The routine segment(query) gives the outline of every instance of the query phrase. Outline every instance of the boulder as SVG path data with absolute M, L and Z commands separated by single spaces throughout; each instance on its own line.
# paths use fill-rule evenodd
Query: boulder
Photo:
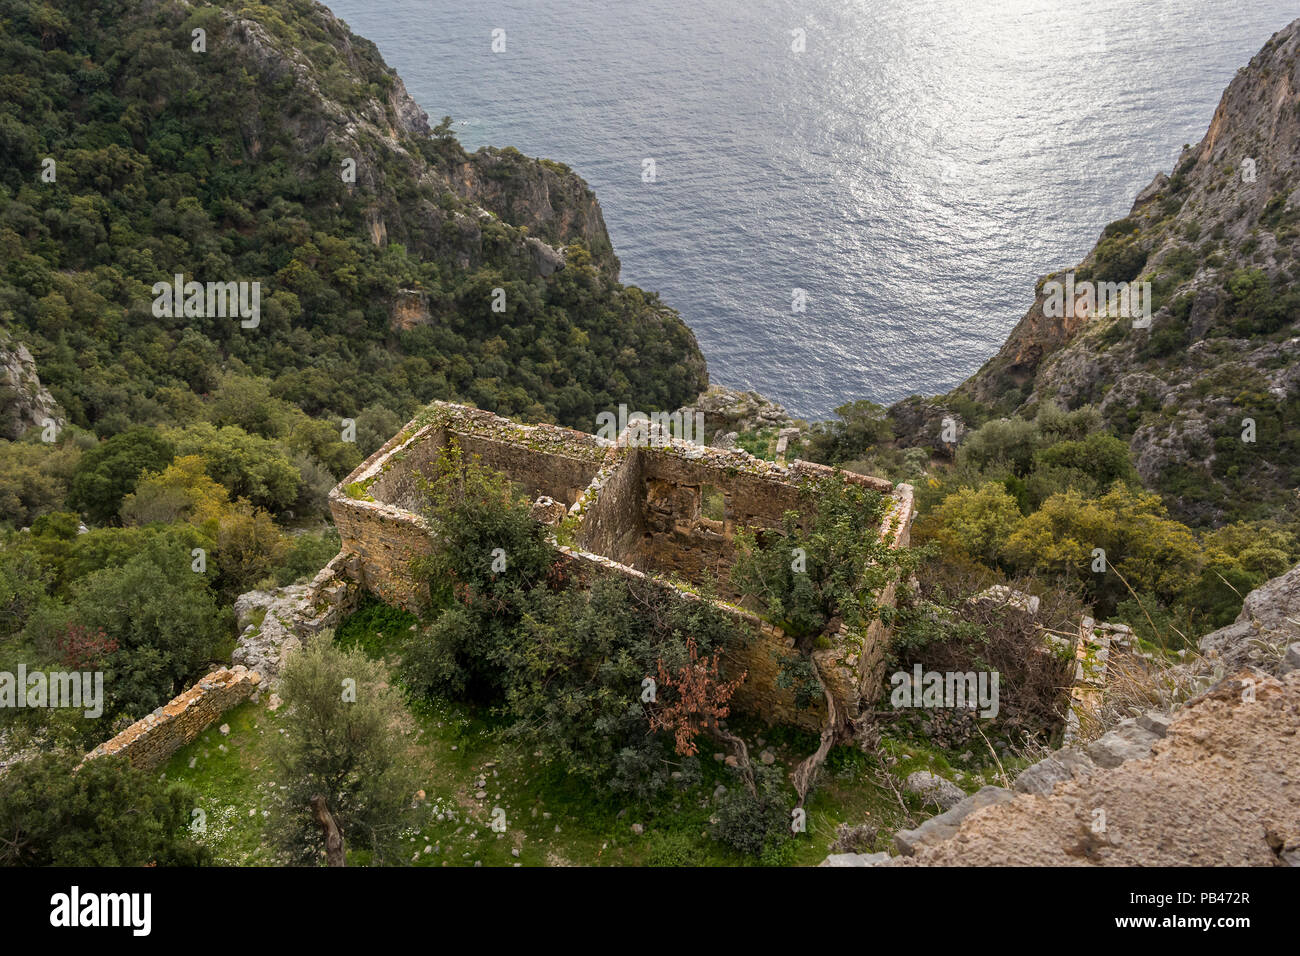
M 894 838 L 895 845 L 900 854 L 912 856 L 919 847 L 940 843 L 951 838 L 966 817 L 980 809 L 1013 800 L 1016 795 L 1012 790 L 989 785 L 982 788 L 974 794 L 967 797 L 942 814 L 927 820 L 915 829 L 898 831 Z
M 1095 765 L 1085 753 L 1074 749 L 1063 749 L 1052 754 L 1022 771 L 1014 783 L 1014 790 L 1023 793 L 1046 795 L 1051 794 L 1058 783 L 1080 778 L 1093 772 Z
M 1235 622 L 1201 637 L 1199 644 L 1200 652 L 1230 673 L 1251 666 L 1267 671 L 1282 670 L 1288 657 L 1272 664 L 1260 648 L 1259 643 L 1290 644 L 1300 633 L 1300 627 L 1291 622 L 1300 620 L 1300 565 L 1286 573 L 1265 583 L 1247 595 Z M 1295 655 L 1295 666 L 1300 666 L 1300 650 Z
M 906 792 L 920 796 L 926 804 L 934 804 L 942 811 L 949 810 L 966 797 L 966 793 L 950 781 L 928 771 L 914 771 L 905 779 L 904 788 Z
M 1088 745 L 1087 751 L 1089 756 L 1098 767 L 1113 768 L 1128 760 L 1145 758 L 1150 755 L 1153 744 L 1164 735 L 1155 733 L 1139 725 L 1135 718 L 1125 718 L 1116 727 Z

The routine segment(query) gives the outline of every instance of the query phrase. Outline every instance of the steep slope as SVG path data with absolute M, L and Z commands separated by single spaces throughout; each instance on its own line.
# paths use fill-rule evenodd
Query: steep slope
M 618 283 L 618 267 L 595 195 L 571 169 L 504 149 L 466 153 L 443 124 L 434 128 L 371 43 L 354 35 L 322 5 L 307 0 L 242 3 L 0 0 L 0 324 L 35 357 L 36 371 L 71 422 L 108 434 L 132 424 L 192 420 L 195 398 L 213 390 L 223 369 L 271 379 L 273 393 L 315 415 L 355 415 L 365 407 L 384 406 L 399 417 L 432 398 L 458 397 L 503 413 L 591 427 L 597 410 L 624 402 L 649 409 L 677 407 L 708 384 L 704 363 L 691 331 L 653 295 Z M 252 330 L 227 317 L 155 315 L 153 285 L 177 274 L 198 282 L 260 281 L 261 322 Z
M 958 396 L 990 404 L 1001 411 L 1028 410 L 1049 399 L 1070 408 L 1089 403 L 1100 406 L 1111 429 L 1130 442 L 1142 479 L 1164 492 L 1171 506 L 1187 520 L 1209 523 L 1229 517 L 1260 517 L 1292 500 L 1300 474 L 1300 286 L 1300 175 L 1300 20 L 1275 35 L 1229 85 L 1202 142 L 1184 151 L 1171 176 L 1161 174 L 1139 194 L 1128 217 L 1107 226 L 1095 247 L 1076 268 L 1047 276 L 1037 286 L 1034 304 L 993 359 L 956 391 Z M 1135 315 L 1093 308 L 1085 300 L 1057 309 L 1051 282 L 1066 283 L 1072 277 L 1075 283 L 1151 283 L 1150 328 L 1133 327 Z
M 1300 796 L 1295 785 L 1297 766 L 1295 739 L 1300 726 L 1300 671 L 1278 678 L 1243 675 L 1224 681 L 1174 714 L 1165 736 L 1155 742 L 1150 758 L 1134 759 L 1056 784 L 1048 794 L 1026 793 L 968 815 L 950 839 L 919 848 L 913 856 L 889 861 L 901 866 L 1286 866 L 1300 862 Z

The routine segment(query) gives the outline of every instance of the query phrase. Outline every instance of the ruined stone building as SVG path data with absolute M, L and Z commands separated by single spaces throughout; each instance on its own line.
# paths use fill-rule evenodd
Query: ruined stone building
M 708 577 L 716 584 L 717 605 L 751 632 L 753 640 L 729 656 L 724 669 L 749 672 L 733 700 L 737 710 L 811 729 L 820 728 L 827 704 L 797 709 L 792 690 L 776 686 L 781 658 L 793 656 L 793 639 L 738 605 L 728 577 L 735 556 L 733 540 L 738 528 L 778 528 L 786 511 L 807 507 L 800 497 L 801 478 L 832 476 L 880 491 L 888 505 L 881 526 L 861 530 L 898 547 L 907 544 L 913 510 L 912 487 L 799 461 L 786 465 L 672 438 L 652 423 L 633 420 L 615 441 L 552 425 L 522 425 L 477 409 L 439 402 L 427 408 L 332 491 L 329 504 L 342 539 L 342 550 L 312 585 L 308 630 L 336 622 L 365 590 L 394 605 L 418 611 L 428 596 L 411 572 L 411 560 L 431 551 L 430 531 L 419 513 L 420 477 L 453 439 L 470 458 L 508 478 L 535 500 L 534 516 L 552 526 L 560 553 L 580 582 L 604 573 L 647 579 L 687 595 Z M 813 654 L 842 715 L 854 718 L 880 687 L 888 632 L 877 621 L 862 634 L 841 631 Z M 893 586 L 877 600 L 892 604 Z
M 252 695 L 306 636 L 341 623 L 367 592 L 410 611 L 422 610 L 429 596 L 410 568 L 413 559 L 431 552 L 431 534 L 419 512 L 421 477 L 453 439 L 467 456 L 508 478 L 534 498 L 533 516 L 553 528 L 558 551 L 579 583 L 607 573 L 645 580 L 691 599 L 701 599 L 692 588 L 708 580 L 717 586 L 715 604 L 748 632 L 751 639 L 728 651 L 723 663 L 724 679 L 745 670 L 748 676 L 731 700 L 737 711 L 818 731 L 827 723 L 828 703 L 797 708 L 793 689 L 776 685 L 782 659 L 795 656 L 794 641 L 779 629 L 732 602 L 740 598 L 729 581 L 736 530 L 779 528 L 786 511 L 807 508 L 798 488 L 802 478 L 827 476 L 880 491 L 887 504 L 880 526 L 861 529 L 894 547 L 907 545 L 913 512 L 912 487 L 799 461 L 786 465 L 672 438 L 654 422 L 632 420 L 615 441 L 552 425 L 522 425 L 477 409 L 440 402 L 431 405 L 331 491 L 330 503 L 343 547 L 273 626 L 280 636 L 233 668 L 220 668 L 86 755 L 120 754 L 139 767 L 154 769 L 230 708 Z M 859 634 L 842 628 L 812 654 L 840 718 L 854 719 L 881 688 L 888 632 L 878 620 Z M 893 584 L 877 600 L 893 604 Z

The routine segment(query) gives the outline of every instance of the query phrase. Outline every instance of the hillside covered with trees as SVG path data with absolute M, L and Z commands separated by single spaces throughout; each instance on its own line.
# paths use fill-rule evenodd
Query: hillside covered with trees
M 466 154 L 444 122 L 433 127 L 371 44 L 311 0 L 240 3 L 0 0 L 0 503 L 0 670 L 47 665 L 105 668 L 109 698 L 102 718 L 47 722 L 48 713 L 4 711 L 12 748 L 28 738 L 87 746 L 154 709 L 230 653 L 235 634 L 230 602 L 243 590 L 286 584 L 316 571 L 338 548 L 325 503 L 328 490 L 430 399 L 456 399 L 514 416 L 592 428 L 598 411 L 610 407 L 673 408 L 696 396 L 708 379 L 693 334 L 655 295 L 623 284 L 595 196 L 571 169 L 502 148 Z M 156 283 L 237 283 L 259 283 L 257 317 L 196 306 L 159 309 Z

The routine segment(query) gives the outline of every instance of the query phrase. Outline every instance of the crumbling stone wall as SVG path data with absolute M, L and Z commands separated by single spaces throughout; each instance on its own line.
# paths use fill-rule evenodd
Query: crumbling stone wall
M 799 509 L 800 491 L 782 472 L 734 469 L 733 453 L 716 452 L 689 459 L 673 453 L 677 449 L 646 449 L 645 494 L 642 503 L 646 533 L 635 566 L 657 571 L 677 573 L 691 581 L 711 575 L 718 583 L 720 593 L 731 598 L 737 596 L 730 584 L 730 572 L 735 560 L 734 535 L 739 528 L 778 528 L 786 511 Z M 706 494 L 722 497 L 721 517 L 711 518 L 702 513 Z
M 261 681 L 261 674 L 236 665 L 233 669 L 221 669 L 214 671 L 163 706 L 90 752 L 86 759 L 107 755 L 119 754 L 125 756 L 137 768 L 151 770 L 161 765 L 180 748 L 193 740 L 226 711 L 248 698 Z
M 427 590 L 411 572 L 411 560 L 429 554 L 432 544 L 427 524 L 415 513 L 420 479 L 451 438 L 484 466 L 505 475 L 536 498 L 549 497 L 559 504 L 535 511 L 557 527 L 557 544 L 579 582 L 589 582 L 596 574 L 617 574 L 657 583 L 693 600 L 698 597 L 657 577 L 666 574 L 694 584 L 711 577 L 718 584 L 718 608 L 733 616 L 751 639 L 724 659 L 724 674 L 749 673 L 734 698 L 736 710 L 814 730 L 820 729 L 826 706 L 823 699 L 804 709 L 796 706 L 794 690 L 776 684 L 783 659 L 795 657 L 794 640 L 760 618 L 727 601 L 737 598 L 728 581 L 735 555 L 734 537 L 739 528 L 778 528 L 786 511 L 801 509 L 800 480 L 830 476 L 879 491 L 888 498 L 888 512 L 880 527 L 862 529 L 897 547 L 907 545 L 913 507 L 911 487 L 799 461 L 789 465 L 758 460 L 744 452 L 711 448 L 673 439 L 645 423 L 634 423 L 615 441 L 549 425 L 524 426 L 476 409 L 436 402 L 330 492 L 330 506 L 343 541 L 334 574 L 396 606 L 419 612 L 428 602 Z M 830 646 L 815 651 L 819 670 L 842 713 L 854 718 L 880 689 L 890 633 L 878 620 L 863 632 L 831 634 Z M 723 497 L 722 514 L 714 520 L 701 511 L 706 491 Z M 879 596 L 881 603 L 892 604 L 896 581 Z
M 258 636 L 242 638 L 234 659 L 243 659 L 254 667 L 239 664 L 212 672 L 161 707 L 88 753 L 87 759 L 108 754 L 124 754 L 135 767 L 150 770 L 162 765 L 179 749 L 190 742 L 227 711 L 252 695 L 266 681 L 275 681 L 282 661 L 306 639 L 325 628 L 335 627 L 356 609 L 365 590 L 361 583 L 365 566 L 359 555 L 344 551 L 334 557 L 314 578 L 281 625 L 278 619 L 264 620 Z
M 428 525 L 417 515 L 394 506 L 371 501 L 354 501 L 343 507 L 333 508 L 336 526 L 345 543 L 346 554 L 355 555 L 355 580 L 385 602 L 408 610 L 417 611 L 426 606 L 428 600 L 427 587 L 421 584 L 412 570 L 412 562 L 429 554 L 432 548 Z
M 642 456 L 637 448 L 614 448 L 609 451 L 604 465 L 575 509 L 574 517 L 581 525 L 575 539 L 581 548 L 589 552 L 605 556 L 630 567 L 635 566 L 638 553 L 646 531 L 642 510 L 637 504 L 644 481 Z

